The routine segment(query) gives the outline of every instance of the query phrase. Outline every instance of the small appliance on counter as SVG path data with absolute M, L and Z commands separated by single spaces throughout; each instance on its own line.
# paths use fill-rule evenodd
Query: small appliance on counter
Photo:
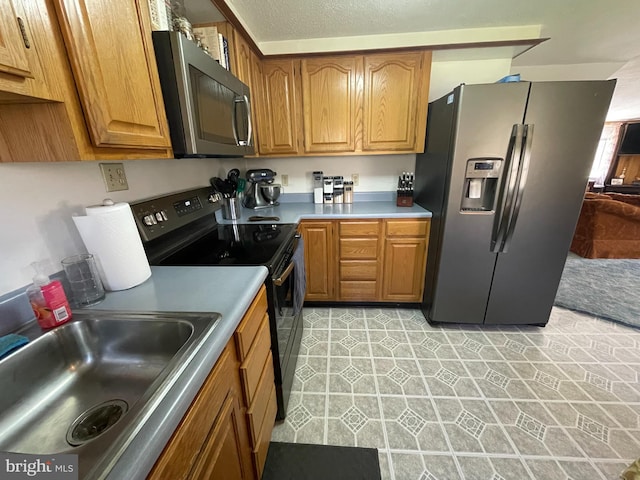
M 280 188 L 276 189 L 262 188 L 271 186 L 274 182 L 277 173 L 269 169 L 255 169 L 247 171 L 246 177 L 247 181 L 247 188 L 243 200 L 243 205 L 247 208 L 256 209 L 267 208 L 273 206 L 278 205 L 277 199 L 280 193 Z

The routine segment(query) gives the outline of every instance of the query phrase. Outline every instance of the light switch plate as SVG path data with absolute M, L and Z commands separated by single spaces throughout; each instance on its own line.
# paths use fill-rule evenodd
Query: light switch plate
M 123 163 L 100 163 L 99 165 L 101 170 L 107 192 L 120 191 L 129 189 Z

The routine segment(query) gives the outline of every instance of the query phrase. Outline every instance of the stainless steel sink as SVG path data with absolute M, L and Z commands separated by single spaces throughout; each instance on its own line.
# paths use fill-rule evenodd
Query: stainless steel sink
M 101 464 L 108 463 L 127 444 L 147 415 L 152 412 L 202 341 L 215 326 L 220 316 L 215 314 L 156 313 L 152 314 L 88 311 L 74 313 L 73 321 L 47 332 L 40 332 L 36 324 L 23 333 L 34 340 L 0 361 L 0 451 L 23 453 L 79 453 L 79 467 L 82 478 Z

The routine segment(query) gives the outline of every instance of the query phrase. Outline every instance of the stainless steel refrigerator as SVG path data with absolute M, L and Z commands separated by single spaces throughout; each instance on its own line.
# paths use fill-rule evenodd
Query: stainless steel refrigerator
M 547 324 L 580 210 L 589 174 L 616 80 L 605 81 L 543 82 L 524 82 L 458 86 L 454 91 L 429 105 L 425 153 L 417 155 L 415 171 L 415 202 L 433 212 L 430 234 L 423 311 L 430 322 L 486 324 Z

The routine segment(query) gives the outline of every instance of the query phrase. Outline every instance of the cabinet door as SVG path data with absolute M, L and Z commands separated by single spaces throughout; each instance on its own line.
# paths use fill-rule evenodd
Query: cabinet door
M 26 52 L 26 48 L 21 31 L 20 21 L 24 27 L 24 18 L 19 18 L 13 3 L 11 0 L 3 0 L 0 4 L 0 72 L 7 73 L 21 77 L 32 77 Z
M 339 56 L 305 59 L 301 63 L 302 99 L 304 115 L 304 148 L 306 153 L 333 152 L 353 152 L 356 147 L 356 127 L 359 123 L 361 94 L 362 66 L 362 56 Z
M 430 69 L 430 52 L 410 52 L 370 55 L 364 56 L 364 100 L 363 151 L 385 150 L 392 151 L 415 151 L 423 149 L 427 107 Z
M 246 480 L 254 478 L 253 471 L 248 471 L 243 468 L 244 464 L 243 459 L 245 455 L 242 450 L 244 437 L 247 433 L 242 431 L 245 427 L 238 399 L 232 392 L 225 401 L 219 413 L 210 435 L 196 464 L 192 473 L 188 478 L 205 480 L 214 479 L 237 480 Z
M 255 478 L 251 457 L 251 452 L 246 421 L 240 401 L 241 390 L 235 349 L 232 339 L 227 345 L 197 396 L 147 478 L 151 480 L 159 480 L 170 479 L 175 480 L 199 478 L 203 479 L 218 478 L 243 480 Z
M 321 300 L 334 300 L 334 285 L 335 281 L 334 266 L 335 260 L 333 250 L 333 225 L 332 221 L 310 222 L 305 221 L 300 224 L 302 236 L 304 240 L 306 279 L 306 294 L 305 299 L 310 301 Z
M 251 81 L 250 90 L 252 111 L 253 133 L 253 139 L 255 147 L 255 156 L 259 155 L 260 136 L 259 135 L 259 123 L 261 123 L 259 115 L 260 108 L 264 103 L 262 89 L 263 85 L 262 80 L 263 79 L 262 64 L 261 60 L 253 50 L 250 50 L 250 68 L 249 72 Z
M 299 65 L 299 60 L 267 60 L 262 62 L 261 97 L 256 105 L 258 109 L 258 122 L 257 126 L 260 154 L 296 154 L 299 150 L 299 141 L 301 129 L 298 77 L 296 71 Z
M 96 147 L 130 147 L 156 149 L 164 149 L 170 145 L 168 131 L 151 37 L 151 32 L 147 0 L 121 0 L 117 2 L 106 0 L 56 0 L 61 28 L 91 139 Z
M 252 87 L 251 68 L 251 55 L 252 51 L 246 41 L 238 31 L 234 29 L 233 32 L 233 44 L 234 48 L 233 53 L 234 62 L 233 69 L 234 73 L 240 80 L 251 88 Z
M 422 301 L 424 282 L 427 238 L 387 238 L 385 244 L 383 283 L 383 300 L 413 302 L 418 302 Z

